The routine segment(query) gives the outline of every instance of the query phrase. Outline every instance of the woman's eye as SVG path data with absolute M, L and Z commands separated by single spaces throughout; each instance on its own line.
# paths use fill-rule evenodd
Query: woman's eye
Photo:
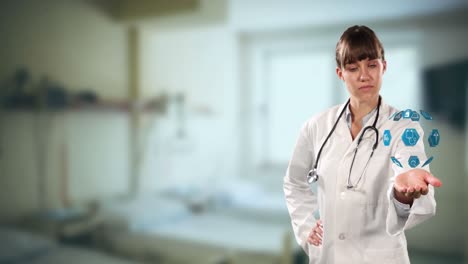
M 357 67 L 352 67 L 348 68 L 349 71 L 353 72 L 357 70 Z
M 374 68 L 378 65 L 374 64 L 369 65 L 370 68 Z

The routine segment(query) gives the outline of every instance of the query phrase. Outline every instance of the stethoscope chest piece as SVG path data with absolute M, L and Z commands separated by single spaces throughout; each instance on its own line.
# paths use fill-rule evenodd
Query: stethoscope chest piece
M 317 170 L 318 169 L 314 168 L 310 170 L 307 176 L 307 181 L 310 185 L 311 184 L 318 181 L 319 176 L 317 172 Z

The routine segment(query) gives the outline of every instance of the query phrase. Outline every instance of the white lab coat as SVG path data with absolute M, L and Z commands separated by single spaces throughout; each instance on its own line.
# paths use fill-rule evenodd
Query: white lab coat
M 338 123 L 335 131 L 322 151 L 318 167 L 319 180 L 317 194 L 312 193 L 306 179 L 307 172 L 312 168 L 320 148 L 345 104 L 336 106 L 312 118 L 305 123 L 297 140 L 284 180 L 284 192 L 293 228 L 297 241 L 309 256 L 309 263 L 349 264 L 378 263 L 409 263 L 406 240 L 404 231 L 422 222 L 435 214 L 434 189 L 430 185 L 428 195 L 422 196 L 414 201 L 408 216 L 400 216 L 395 207 L 392 193 L 395 176 L 409 169 L 408 158 L 412 155 L 418 156 L 422 165 L 426 160 L 424 149 L 424 135 L 419 123 L 406 118 L 396 122 L 388 117 L 398 110 L 382 102 L 377 127 L 379 131 L 379 143 L 366 172 L 355 189 L 347 190 L 346 185 L 352 159 L 358 136 L 353 141 L 344 114 Z M 351 182 L 356 183 L 370 155 L 370 149 L 375 139 L 375 132 L 368 131 L 360 145 L 351 176 Z M 307 238 L 309 233 L 316 223 L 313 213 L 317 208 L 319 210 L 324 232 L 322 245 L 318 247 L 307 243 Z M 406 147 L 401 139 L 403 132 L 406 128 L 415 128 L 421 137 L 414 147 Z M 390 129 L 392 137 L 390 146 L 384 146 L 382 139 L 385 129 Z M 394 156 L 400 161 L 404 168 L 397 167 L 391 160 L 390 156 Z M 376 113 L 374 113 L 364 126 L 373 125 Z

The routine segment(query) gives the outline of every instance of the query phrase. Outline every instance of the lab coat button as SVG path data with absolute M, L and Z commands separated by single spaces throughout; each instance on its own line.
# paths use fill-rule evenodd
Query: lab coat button
M 340 233 L 339 235 L 339 239 L 341 240 L 345 240 L 345 238 L 346 238 L 344 233 Z
M 346 192 L 344 191 L 340 193 L 340 198 L 343 199 L 345 198 L 346 194 Z

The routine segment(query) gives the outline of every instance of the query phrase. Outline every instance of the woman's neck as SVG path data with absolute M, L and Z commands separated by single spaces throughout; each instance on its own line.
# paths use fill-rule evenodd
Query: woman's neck
M 370 99 L 372 100 L 361 101 L 351 98 L 350 104 L 350 108 L 352 116 L 352 120 L 355 121 L 360 121 L 370 112 L 377 107 L 379 98 L 377 95 L 377 97 Z

